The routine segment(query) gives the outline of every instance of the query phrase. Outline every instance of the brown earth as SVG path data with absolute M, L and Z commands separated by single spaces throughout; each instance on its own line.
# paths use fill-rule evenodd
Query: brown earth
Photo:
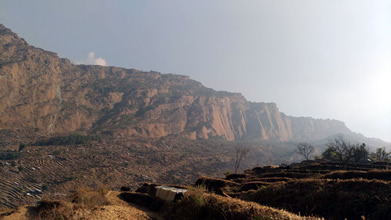
M 157 214 L 142 208 L 138 208 L 137 206 L 133 206 L 126 202 L 118 198 L 120 192 L 114 191 L 109 191 L 105 196 L 109 204 L 101 206 L 97 206 L 91 209 L 75 209 L 71 215 L 72 216 L 65 216 L 66 219 L 77 219 L 96 220 L 119 219 L 126 220 L 130 219 L 141 220 L 150 220 L 154 219 L 159 220 L 163 218 Z M 22 206 L 6 214 L 2 212 L 3 216 L 0 219 L 5 220 L 13 220 L 17 219 L 19 220 L 36 219 L 32 215 L 30 210 L 35 208 L 31 206 Z
M 97 187 L 105 185 L 112 189 L 118 189 L 122 186 L 129 186 L 134 189 L 144 182 L 191 183 L 200 175 L 204 174 L 215 175 L 223 173 L 228 169 L 231 159 L 230 155 L 225 156 L 221 152 L 230 148 L 222 148 L 206 147 L 195 141 L 184 144 L 176 139 L 134 139 L 94 142 L 82 145 L 60 146 L 27 146 L 21 153 L 21 157 L 14 160 L 0 160 L 0 170 L 2 174 L 0 178 L 0 206 L 15 207 L 24 204 L 32 204 L 45 197 L 54 199 L 59 198 L 81 186 Z M 42 189 L 44 193 L 31 192 Z
M 79 205 L 78 203 L 56 200 L 42 200 L 39 205 L 33 206 L 23 206 L 16 209 L 0 212 L 0 219 L 7 220 L 11 220 L 16 219 L 20 220 L 35 219 L 82 219 L 91 220 L 100 219 L 104 220 L 109 219 L 125 219 L 150 220 L 154 219 L 158 220 L 167 219 L 184 219 L 188 220 L 195 219 L 241 219 L 245 220 L 256 219 L 275 219 L 282 220 L 295 219 L 299 220 L 301 219 L 316 220 L 321 218 L 299 216 L 289 212 L 253 203 L 211 194 L 204 193 L 198 190 L 189 189 L 188 193 L 186 193 L 184 198 L 177 202 L 163 202 L 161 207 L 154 212 L 144 207 L 146 204 L 137 205 L 137 199 L 132 199 L 136 204 L 125 201 L 128 196 L 124 197 L 125 200 L 120 196 L 124 194 L 139 197 L 144 195 L 140 193 L 122 193 L 115 191 L 110 191 L 103 195 L 108 204 L 96 204 L 92 206 Z M 150 200 L 160 200 L 150 195 Z
M 352 164 L 344 165 L 340 163 L 318 162 L 304 162 L 288 166 L 264 167 L 258 167 L 245 171 L 244 174 L 235 174 L 227 175 L 225 179 L 202 177 L 197 180 L 196 185 L 205 185 L 208 190 L 223 195 L 238 198 L 243 200 L 256 202 L 262 205 L 283 209 L 298 214 L 319 216 L 328 219 L 388 219 L 390 215 L 391 205 L 391 185 L 388 168 L 391 164 L 387 163 L 357 164 Z
M 18 146 L 7 148 L 21 157 L 8 160 L 0 160 L 0 206 L 13 207 L 25 204 L 33 204 L 43 198 L 59 199 L 82 185 L 94 188 L 104 185 L 112 189 L 118 190 L 122 186 L 129 186 L 133 190 L 145 182 L 156 182 L 170 184 L 193 184 L 198 177 L 203 175 L 219 177 L 224 173 L 234 168 L 234 148 L 238 143 L 228 142 L 221 140 L 200 140 L 194 141 L 178 137 L 168 137 L 164 138 L 110 138 L 78 145 L 56 146 L 26 146 L 21 152 L 17 152 Z M 261 145 L 257 142 L 240 142 L 241 145 L 249 147 L 250 153 L 243 162 L 241 168 L 246 168 L 273 163 L 278 164 L 297 159 L 291 145 L 284 145 L 268 143 Z M 43 190 L 42 194 L 31 190 Z M 283 151 L 285 156 L 281 157 Z

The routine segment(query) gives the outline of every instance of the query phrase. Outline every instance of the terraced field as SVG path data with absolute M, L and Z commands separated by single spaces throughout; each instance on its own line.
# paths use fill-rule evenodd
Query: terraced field
M 79 187 L 84 186 L 97 188 L 103 185 L 110 189 L 117 190 L 122 186 L 129 186 L 133 191 L 145 182 L 156 182 L 164 184 L 193 184 L 201 176 L 222 177 L 224 173 L 234 169 L 234 147 L 239 144 L 246 146 L 250 149 L 250 153 L 243 161 L 241 167 L 243 169 L 259 165 L 278 164 L 294 160 L 293 153 L 286 153 L 292 146 L 278 146 L 269 144 L 261 145 L 257 142 L 246 142 L 238 143 L 219 140 L 211 141 L 193 141 L 176 137 L 159 138 L 159 139 L 128 138 L 112 140 L 108 138 L 100 141 L 93 141 L 85 144 L 61 146 L 26 146 L 20 153 L 21 157 L 11 160 L 0 160 L 0 207 L 14 207 L 25 204 L 32 204 L 43 198 L 59 199 Z M 6 147 L 0 148 L 0 153 L 9 150 L 15 152 L 19 149 L 15 138 L 14 144 L 8 143 Z M 281 156 L 281 152 L 285 152 L 285 157 Z
M 201 177 L 197 180 L 196 185 L 204 185 L 211 192 L 222 195 L 259 203 L 259 204 L 282 209 L 298 214 L 323 217 L 327 219 L 388 219 L 391 214 L 391 170 L 389 170 L 391 164 L 385 162 L 362 164 L 349 164 L 333 163 L 322 161 L 312 161 L 294 164 L 287 166 L 275 166 L 257 167 L 247 170 L 242 174 L 235 174 L 227 175 L 224 179 L 220 178 Z
M 207 149 L 196 142 L 189 142 L 185 145 L 176 141 L 156 140 L 134 140 L 108 141 L 90 143 L 82 145 L 68 146 L 28 146 L 22 150 L 22 157 L 15 160 L 1 160 L 0 170 L 1 174 L 0 183 L 0 206 L 10 207 L 12 208 L 22 204 L 31 204 L 43 198 L 59 198 L 81 186 L 86 186 L 94 188 L 104 185 L 112 189 L 118 189 L 125 184 L 135 190 L 142 182 L 158 182 L 182 184 L 191 183 L 200 175 L 205 174 L 213 176 L 224 172 L 231 163 L 231 157 L 219 154 L 220 149 Z

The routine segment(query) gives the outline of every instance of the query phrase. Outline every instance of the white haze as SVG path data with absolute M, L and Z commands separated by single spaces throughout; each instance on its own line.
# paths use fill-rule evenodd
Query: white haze
M 111 65 L 187 75 L 214 89 L 240 92 L 251 101 L 277 103 L 281 111 L 289 115 L 300 116 L 311 116 L 317 118 L 332 118 L 344 121 L 350 129 L 370 137 L 377 137 L 391 142 L 391 64 L 391 2 L 386 0 L 329 0 L 325 1 L 305 0 L 248 0 L 244 1 L 228 0 L 176 0 L 158 1 L 146 0 L 124 1 L 91 0 L 75 1 L 23 1 L 3 0 L 0 4 L 0 21 L 34 45 L 57 53 L 72 60 L 81 60 L 92 50 L 109 61 Z

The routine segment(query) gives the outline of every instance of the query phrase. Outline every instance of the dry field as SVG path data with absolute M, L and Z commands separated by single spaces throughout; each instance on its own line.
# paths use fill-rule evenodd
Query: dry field
M 246 171 L 242 174 L 234 174 L 228 175 L 223 179 L 218 178 L 202 177 L 197 180 L 196 185 L 205 185 L 209 191 L 222 195 L 239 198 L 242 200 L 256 202 L 259 204 L 277 208 L 284 209 L 290 212 L 307 216 L 319 216 L 328 219 L 388 219 L 391 214 L 391 189 L 390 172 L 388 168 L 390 164 L 386 163 L 360 164 L 349 164 L 346 166 L 337 163 L 319 162 L 304 162 L 283 167 L 257 167 Z
M 87 186 L 95 188 L 104 185 L 110 188 L 119 190 L 120 186 L 128 186 L 132 189 L 136 189 L 141 184 L 145 182 L 154 182 L 184 184 L 194 183 L 199 175 L 209 175 L 214 176 L 223 174 L 231 162 L 231 158 L 221 153 L 224 149 L 218 148 L 205 147 L 196 142 L 187 142 L 183 145 L 180 141 L 159 139 L 151 140 L 128 139 L 124 140 L 93 142 L 81 145 L 59 146 L 28 146 L 22 150 L 20 158 L 13 160 L 0 160 L 0 206 L 12 208 L 23 204 L 33 204 L 44 197 L 53 199 L 60 198 L 80 186 Z
M 122 186 L 129 186 L 133 191 L 144 182 L 153 182 L 167 184 L 193 184 L 200 176 L 221 177 L 228 171 L 233 170 L 234 166 L 233 156 L 235 146 L 239 144 L 250 147 L 250 153 L 243 161 L 241 169 L 253 167 L 258 165 L 275 164 L 294 160 L 292 146 L 267 144 L 262 145 L 257 142 L 247 142 L 237 143 L 218 140 L 192 141 L 184 138 L 176 137 L 167 137 L 165 138 L 118 138 L 112 139 L 108 138 L 98 141 L 93 141 L 83 144 L 59 146 L 26 146 L 20 153 L 20 157 L 12 160 L 0 160 L 0 207 L 8 207 L 13 208 L 20 205 L 33 204 L 43 198 L 57 199 L 81 186 L 86 186 L 94 188 L 104 185 L 114 190 L 118 190 Z M 6 147 L 0 147 L 2 152 L 9 150 L 18 151 L 18 145 L 15 138 L 14 144 L 8 143 Z

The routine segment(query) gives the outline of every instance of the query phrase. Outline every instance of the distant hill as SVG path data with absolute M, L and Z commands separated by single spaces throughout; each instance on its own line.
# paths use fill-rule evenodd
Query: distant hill
M 126 136 L 157 137 L 172 135 L 184 136 L 193 139 L 205 139 L 216 138 L 228 140 L 257 139 L 275 141 L 314 141 L 340 134 L 350 136 L 355 135 L 340 121 L 287 116 L 279 111 L 275 103 L 255 103 L 247 101 L 241 94 L 218 91 L 208 88 L 186 76 L 153 72 L 145 72 L 133 69 L 87 65 L 74 65 L 67 59 L 59 58 L 56 54 L 32 46 L 2 25 L 0 26 L 0 131 L 11 133 L 18 136 L 66 135 L 72 133 L 103 134 L 117 137 Z

